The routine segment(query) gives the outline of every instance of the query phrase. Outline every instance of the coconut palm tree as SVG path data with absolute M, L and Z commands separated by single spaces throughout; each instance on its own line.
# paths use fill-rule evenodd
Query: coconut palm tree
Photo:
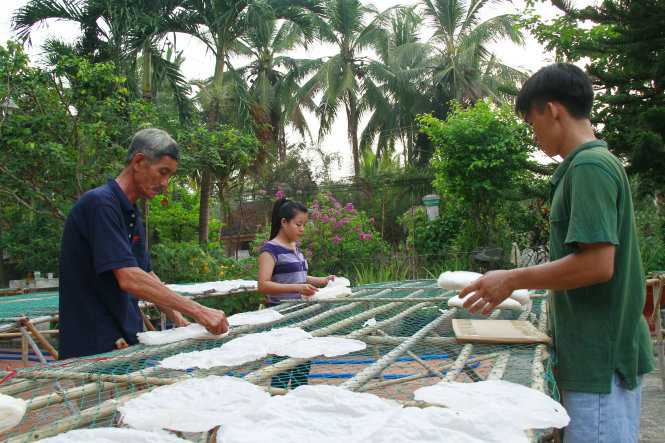
M 389 158 L 398 142 L 404 147 L 404 165 L 409 164 L 412 159 L 412 148 L 420 135 L 414 120 L 417 115 L 430 111 L 433 102 L 428 95 L 430 70 L 427 63 L 433 47 L 419 40 L 422 26 L 422 17 L 413 7 L 396 7 L 381 14 L 384 32 L 377 48 L 378 60 L 371 62 L 368 69 L 370 75 L 374 78 L 376 87 L 371 87 L 366 91 L 363 103 L 373 111 L 367 125 L 361 135 L 360 151 L 367 151 L 375 141 L 377 160 L 386 154 Z
M 482 21 L 479 13 L 492 0 L 423 0 L 425 22 L 435 30 L 430 42 L 436 51 L 431 60 L 433 75 L 433 88 L 438 89 L 440 94 L 458 101 L 464 106 L 474 103 L 484 97 L 489 97 L 498 102 L 514 91 L 517 82 L 525 79 L 525 74 L 502 63 L 488 48 L 489 44 L 506 38 L 517 44 L 523 44 L 523 36 L 517 25 L 516 16 L 508 14 L 499 15 Z
M 317 1 L 311 0 L 292 0 L 288 2 L 281 0 L 183 0 L 183 6 L 189 16 L 188 22 L 191 26 L 189 33 L 198 37 L 215 56 L 215 65 L 212 81 L 208 90 L 210 101 L 208 124 L 212 128 L 218 123 L 220 104 L 223 99 L 223 82 L 225 70 L 230 66 L 229 59 L 238 47 L 238 40 L 244 38 L 250 30 L 256 28 L 269 19 L 282 18 L 293 22 L 301 26 L 303 30 L 310 28 L 313 20 L 311 13 L 318 12 Z M 201 175 L 201 199 L 199 219 L 199 243 L 206 244 L 208 236 L 211 170 L 202 170 Z M 250 103 L 240 100 L 236 103 L 239 116 L 239 128 L 243 129 L 242 125 L 249 125 Z
M 320 21 L 320 38 L 323 42 L 334 45 L 337 53 L 326 60 L 321 60 L 321 65 L 311 78 L 302 87 L 297 96 L 297 106 L 306 108 L 312 97 L 321 92 L 322 97 L 318 105 L 313 109 L 320 122 L 319 139 L 329 133 L 340 109 L 344 109 L 347 120 L 347 133 L 353 156 L 354 176 L 356 180 L 360 178 L 360 164 L 358 134 L 358 125 L 362 108 L 358 105 L 364 91 L 371 87 L 371 79 L 367 74 L 369 58 L 362 56 L 362 51 L 375 45 L 382 31 L 376 18 L 377 12 L 373 6 L 361 4 L 359 0 L 325 0 L 326 21 Z M 365 23 L 366 19 L 372 19 L 369 24 Z
M 287 21 L 273 20 L 265 21 L 258 26 L 249 30 L 244 38 L 246 45 L 239 42 L 237 52 L 251 58 L 251 62 L 246 66 L 239 69 L 249 81 L 249 96 L 252 104 L 264 112 L 269 126 L 267 143 L 274 147 L 277 160 L 282 162 L 286 157 L 286 141 L 285 126 L 290 123 L 302 136 L 311 135 L 306 121 L 300 107 L 292 107 L 293 98 L 299 87 L 299 82 L 316 62 L 309 60 L 299 60 L 281 54 L 302 45 L 306 48 L 307 40 L 301 27 Z M 287 108 L 291 108 L 291 112 L 287 113 Z

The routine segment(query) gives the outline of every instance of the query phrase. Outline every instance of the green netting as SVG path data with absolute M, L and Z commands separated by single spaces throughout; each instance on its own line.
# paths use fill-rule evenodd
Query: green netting
M 26 294 L 4 296 L 0 297 L 0 322 L 3 319 L 18 317 L 21 313 L 29 317 L 57 314 L 59 305 L 59 296 L 57 291 L 54 292 L 24 293 Z
M 443 379 L 460 382 L 472 382 L 489 379 L 502 379 L 541 390 L 558 400 L 550 366 L 551 359 L 544 344 L 507 344 L 457 343 L 452 328 L 452 319 L 484 319 L 479 315 L 469 315 L 467 311 L 447 308 L 447 300 L 454 292 L 440 290 L 432 280 L 373 284 L 354 289 L 352 297 L 341 300 L 285 303 L 276 308 L 286 317 L 270 324 L 236 327 L 222 340 L 191 340 L 167 345 L 150 347 L 138 345 L 105 354 L 12 371 L 0 372 L 0 392 L 22 398 L 28 402 L 28 412 L 19 426 L 0 438 L 10 442 L 31 441 L 77 428 L 117 426 L 120 418 L 116 408 L 124 402 L 155 387 L 195 377 L 226 375 L 243 378 L 276 394 L 285 393 L 277 387 L 280 380 L 285 387 L 289 382 L 289 370 L 295 368 L 291 384 L 306 377 L 309 384 L 338 385 L 356 392 L 368 392 L 414 406 L 413 393 L 418 388 L 434 384 Z M 365 350 L 334 358 L 317 357 L 312 359 L 268 358 L 231 368 L 220 367 L 207 370 L 168 370 L 157 365 L 161 359 L 183 352 L 210 349 L 241 335 L 287 326 L 304 328 L 314 336 L 352 337 L 368 344 Z M 490 319 L 529 320 L 543 331 L 547 325 L 544 294 L 523 311 L 495 311 Z M 185 434 L 189 441 L 206 441 L 208 434 Z M 377 324 L 366 326 L 369 319 L 375 319 Z M 544 430 L 534 430 L 534 437 Z

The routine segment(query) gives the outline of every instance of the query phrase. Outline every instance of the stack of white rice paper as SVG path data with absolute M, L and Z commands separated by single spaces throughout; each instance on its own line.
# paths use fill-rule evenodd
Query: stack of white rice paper
M 468 271 L 445 271 L 438 278 L 437 283 L 442 289 L 459 291 L 473 282 L 482 276 L 482 274 Z M 501 309 L 522 310 L 530 301 L 530 291 L 526 289 L 520 289 L 513 292 L 508 298 L 498 305 L 495 309 Z M 447 301 L 449 307 L 463 308 L 464 299 L 460 298 L 456 295 Z M 465 297 L 472 296 L 472 292 Z M 479 300 L 476 304 L 480 303 Z

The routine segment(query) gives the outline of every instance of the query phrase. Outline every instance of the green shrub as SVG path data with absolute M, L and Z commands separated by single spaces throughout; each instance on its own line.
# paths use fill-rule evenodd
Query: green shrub
M 665 244 L 663 240 L 665 239 L 665 224 L 662 219 L 657 213 L 654 205 L 645 205 L 644 208 L 636 213 L 636 223 L 638 234 L 638 238 L 643 265 L 644 270 L 647 274 L 653 271 L 665 270 Z
M 164 241 L 151 247 L 150 252 L 151 261 L 156 274 L 166 283 L 185 283 L 243 279 L 248 280 L 257 280 L 257 264 L 256 259 L 252 257 L 240 260 L 224 256 L 224 245 L 219 243 L 209 243 L 207 252 L 203 251 L 197 242 L 188 242 L 178 243 L 170 241 Z

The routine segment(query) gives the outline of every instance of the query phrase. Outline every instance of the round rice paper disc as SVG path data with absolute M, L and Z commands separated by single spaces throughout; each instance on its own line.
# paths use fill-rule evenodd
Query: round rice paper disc
M 136 429 L 149 430 L 166 429 L 184 432 L 205 432 L 217 426 L 233 422 L 240 416 L 259 407 L 270 397 L 262 388 L 244 380 L 228 376 L 209 376 L 205 378 L 186 380 L 172 385 L 160 386 L 149 392 L 127 402 L 117 410 L 122 414 L 122 422 Z
M 152 432 L 123 428 L 95 428 L 93 429 L 82 429 L 69 431 L 56 436 L 47 438 L 39 441 L 45 443 L 68 443 L 72 442 L 91 443 L 183 443 L 183 440 L 165 432 Z
M 567 425 L 570 419 L 564 407 L 559 403 L 540 391 L 521 385 L 503 380 L 489 380 L 473 383 L 440 382 L 434 385 L 417 389 L 414 393 L 414 399 L 439 404 L 453 409 L 482 411 L 482 415 L 498 414 L 506 420 L 513 423 L 521 429 L 542 429 L 552 427 L 561 428 Z

